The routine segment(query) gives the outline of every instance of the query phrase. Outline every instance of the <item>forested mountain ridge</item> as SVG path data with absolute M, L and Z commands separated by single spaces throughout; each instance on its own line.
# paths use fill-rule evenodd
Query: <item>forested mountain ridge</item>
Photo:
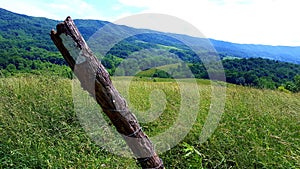
M 108 33 L 118 36 L 122 36 L 122 32 L 130 32 L 136 35 L 123 40 L 112 48 L 104 55 L 97 55 L 110 73 L 114 73 L 115 69 L 122 61 L 135 52 L 146 49 L 160 51 L 167 50 L 167 52 L 175 55 L 186 63 L 197 78 L 208 78 L 206 71 L 199 58 L 193 51 L 177 39 L 171 37 L 177 37 L 193 42 L 195 46 L 210 42 L 223 60 L 227 81 L 232 83 L 271 88 L 276 88 L 283 85 L 294 89 L 295 78 L 300 72 L 300 47 L 271 46 L 263 45 L 251 45 L 237 44 L 210 39 L 208 41 L 204 39 L 185 35 L 171 34 L 148 30 L 144 33 L 141 29 L 137 29 L 125 26 L 110 24 L 112 28 Z M 64 60 L 52 42 L 49 35 L 51 29 L 55 29 L 56 24 L 60 21 L 39 17 L 33 17 L 14 13 L 0 8 L 0 75 L 8 76 L 18 72 L 43 73 L 48 72 L 64 76 L 70 77 L 71 73 L 66 65 Z M 79 19 L 74 21 L 85 39 L 87 40 L 93 36 L 98 30 L 110 22 L 95 20 L 83 20 Z M 166 58 L 164 52 L 159 56 L 152 57 L 151 52 L 140 56 L 150 65 L 162 66 L 166 63 L 170 64 L 176 63 L 176 59 L 172 58 Z M 130 65 L 138 70 L 144 70 L 150 68 L 148 65 Z M 226 58 L 253 58 L 251 59 L 232 60 Z M 130 75 L 135 72 L 133 68 L 131 72 L 125 72 L 124 75 Z M 175 75 L 178 77 L 185 77 L 184 73 Z M 160 71 L 155 76 L 166 75 Z M 278 61 L 272 61 L 260 58 L 267 58 Z M 292 62 L 290 63 L 277 62 L 279 61 Z M 105 43 L 108 39 L 102 38 Z M 294 85 L 289 85 L 285 85 L 290 82 Z M 179 66 L 176 70 L 180 70 Z
M 54 29 L 56 24 L 60 21 L 58 21 L 40 17 L 33 17 L 15 13 L 0 8 L 0 29 L 1 49 L 5 48 L 11 45 L 17 45 L 21 47 L 27 46 L 32 44 L 38 47 L 43 48 L 49 51 L 57 51 L 49 37 L 49 30 Z M 211 43 L 219 54 L 222 56 L 231 56 L 243 58 L 259 57 L 288 62 L 296 63 L 300 64 L 300 47 L 277 46 L 246 44 L 239 44 L 211 39 L 209 39 Z M 78 28 L 86 40 L 91 37 L 94 33 L 109 22 L 96 20 L 87 20 L 77 19 L 75 22 Z M 176 40 L 166 37 L 157 37 L 154 39 L 150 36 L 140 35 L 141 40 L 157 44 L 157 43 L 168 46 L 178 46 L 178 42 Z M 192 39 L 195 43 L 195 45 L 201 43 L 201 38 L 198 38 L 182 35 L 183 39 Z M 132 28 L 124 26 L 114 25 L 126 30 L 139 32 L 139 29 Z M 13 40 L 19 40 L 13 44 Z M 5 45 L 3 41 L 7 42 L 6 46 L 2 46 Z M 27 42 L 30 44 L 23 44 Z M 151 31 L 154 33 L 157 31 Z
M 295 47 L 291 46 L 272 46 L 268 45 L 248 44 L 239 44 L 210 39 L 211 42 L 220 55 L 231 56 L 235 56 L 245 58 L 255 58 L 259 57 L 268 59 L 281 61 L 285 62 L 289 62 L 293 63 L 300 64 L 300 47 L 298 46 Z

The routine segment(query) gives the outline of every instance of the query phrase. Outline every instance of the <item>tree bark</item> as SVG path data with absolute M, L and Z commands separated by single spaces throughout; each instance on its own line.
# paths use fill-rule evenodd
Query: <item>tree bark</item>
M 132 151 L 142 168 L 146 168 L 163 169 L 164 167 L 162 161 L 156 153 L 152 144 L 148 137 L 142 130 L 134 114 L 130 111 L 124 98 L 119 93 L 113 85 L 108 73 L 104 67 L 93 54 L 75 25 L 71 17 L 67 17 L 65 21 L 56 25 L 57 32 L 52 29 L 50 37 L 59 50 L 70 67 L 81 83 L 83 89 L 89 92 L 90 95 L 95 98 L 97 102 L 101 107 L 103 111 L 109 118 L 118 131 L 122 136 Z

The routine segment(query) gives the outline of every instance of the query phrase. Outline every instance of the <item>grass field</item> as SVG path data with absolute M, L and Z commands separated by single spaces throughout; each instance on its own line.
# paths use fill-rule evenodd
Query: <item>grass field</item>
M 177 145 L 168 151 L 160 154 L 167 168 L 295 168 L 300 168 L 300 95 L 269 90 L 261 90 L 228 84 L 225 110 L 219 125 L 211 137 L 204 144 L 199 144 L 199 139 L 205 118 L 210 107 L 210 97 L 211 91 L 210 82 L 205 80 L 197 80 L 201 100 L 195 123 L 186 137 Z M 129 168 L 138 168 L 133 158 L 128 158 L 112 154 L 100 145 L 96 144 L 84 131 L 75 112 L 72 97 L 72 80 L 55 77 L 29 76 L 14 78 L 0 78 L 0 168 Z M 129 85 L 130 96 L 125 97 L 130 100 L 130 106 L 139 111 L 145 111 L 151 107 L 151 91 L 156 90 L 163 91 L 154 96 L 166 98 L 165 109 L 158 118 L 145 116 L 153 119 L 151 122 L 145 121 L 143 114 L 136 114 L 141 121 L 144 131 L 150 136 L 154 136 L 164 131 L 172 125 L 176 119 L 180 102 L 180 93 L 177 83 L 171 80 L 161 79 L 156 80 L 144 78 L 133 78 Z M 114 78 L 115 85 L 129 83 L 128 77 Z

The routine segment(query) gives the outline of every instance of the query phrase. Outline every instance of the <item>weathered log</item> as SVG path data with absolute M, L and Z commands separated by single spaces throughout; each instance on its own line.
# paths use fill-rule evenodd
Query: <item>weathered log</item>
M 57 32 L 52 29 L 50 37 L 59 50 L 70 67 L 81 83 L 83 89 L 89 92 L 90 95 L 95 98 L 97 102 L 101 107 L 103 111 L 109 118 L 118 131 L 122 136 L 137 159 L 142 168 L 153 168 L 162 169 L 164 168 L 163 163 L 155 151 L 151 142 L 147 136 L 142 130 L 135 116 L 129 109 L 125 100 L 116 89 L 113 85 L 108 73 L 104 67 L 93 54 L 75 25 L 71 17 L 67 17 L 65 21 L 56 25 Z

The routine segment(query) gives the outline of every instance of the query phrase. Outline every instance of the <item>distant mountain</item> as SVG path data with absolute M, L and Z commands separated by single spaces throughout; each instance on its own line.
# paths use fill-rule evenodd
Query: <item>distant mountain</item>
M 259 45 L 251 44 L 239 44 L 221 41 L 210 39 L 211 42 L 220 55 L 225 56 L 232 56 L 244 58 L 248 58 L 259 57 L 264 58 L 281 61 L 295 63 L 300 64 L 300 47 L 280 46 Z
M 38 17 L 32 17 L 11 12 L 0 8 L 0 40 L 1 53 L 5 50 L 10 50 L 11 46 L 16 46 L 23 49 L 32 45 L 43 50 L 50 51 L 57 51 L 49 37 L 49 30 L 53 29 L 59 21 Z M 231 56 L 243 58 L 259 57 L 288 62 L 300 64 L 300 47 L 276 46 L 260 45 L 238 44 L 210 39 L 209 40 L 221 57 Z M 131 42 L 131 45 L 141 45 L 141 43 L 137 44 L 132 43 L 138 40 L 154 45 L 174 46 L 178 48 L 184 49 L 185 45 L 174 38 L 170 38 L 167 33 L 163 33 L 155 31 L 148 30 L 149 34 L 141 34 L 127 40 Z M 74 20 L 78 28 L 83 35 L 85 39 L 89 39 L 94 33 L 109 22 L 96 20 Z M 110 24 L 116 32 L 108 32 L 111 33 L 119 34 L 123 32 L 129 32 L 135 34 L 139 34 L 139 32 L 146 32 L 139 29 Z M 203 45 L 203 39 L 182 35 L 172 34 L 172 37 L 177 37 L 184 40 L 193 41 L 195 46 L 199 46 Z

